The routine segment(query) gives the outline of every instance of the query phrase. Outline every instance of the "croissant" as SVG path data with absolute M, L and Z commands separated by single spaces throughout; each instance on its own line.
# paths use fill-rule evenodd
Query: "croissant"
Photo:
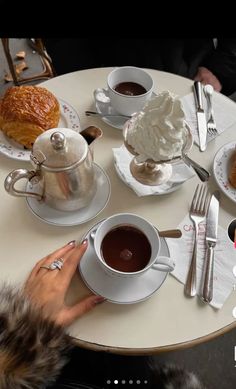
M 230 170 L 229 177 L 229 181 L 231 185 L 235 188 L 236 188 L 236 153 L 235 153 L 232 163 Z
M 53 94 L 45 88 L 36 86 L 16 86 L 8 89 L 0 102 L 0 128 L 6 135 L 27 148 L 31 149 L 36 138 L 42 133 L 47 130 L 58 126 L 60 115 L 60 109 L 59 102 Z

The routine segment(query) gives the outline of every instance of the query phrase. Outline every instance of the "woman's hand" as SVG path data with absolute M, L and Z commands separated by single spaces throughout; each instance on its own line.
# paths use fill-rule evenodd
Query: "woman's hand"
M 35 265 L 25 284 L 24 292 L 34 306 L 42 310 L 42 313 L 48 318 L 60 325 L 65 326 L 69 325 L 71 322 L 91 309 L 96 305 L 104 301 L 103 297 L 92 295 L 84 299 L 72 306 L 67 306 L 65 303 L 65 296 L 73 275 L 77 267 L 79 262 L 87 248 L 87 239 L 77 246 L 74 241 L 71 242 L 42 259 Z M 61 270 L 57 269 L 51 270 L 46 268 L 42 268 L 42 266 L 48 266 L 57 259 L 63 259 L 63 265 Z

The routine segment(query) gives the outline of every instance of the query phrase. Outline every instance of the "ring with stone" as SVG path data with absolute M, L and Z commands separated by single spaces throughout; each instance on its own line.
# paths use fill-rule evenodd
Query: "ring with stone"
M 61 269 L 63 265 L 63 258 L 59 258 L 55 260 L 50 264 L 48 265 L 44 265 L 40 266 L 40 268 L 44 268 L 48 270 L 53 270 L 57 269 L 61 270 Z

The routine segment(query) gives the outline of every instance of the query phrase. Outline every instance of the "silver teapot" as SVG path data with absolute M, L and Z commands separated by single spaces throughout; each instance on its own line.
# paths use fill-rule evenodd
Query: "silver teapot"
M 73 130 L 66 128 L 56 128 L 46 131 L 39 136 L 34 143 L 32 152 L 30 158 L 35 170 L 20 169 L 14 170 L 6 177 L 4 185 L 7 192 L 14 196 L 22 196 L 33 197 L 44 202 L 53 208 L 63 211 L 72 211 L 80 209 L 88 205 L 91 201 L 96 191 L 96 179 L 94 171 L 93 158 L 91 150 L 92 145 L 89 146 L 84 136 L 89 136 L 90 142 L 102 135 L 102 130 L 92 126 L 87 129 L 82 131 L 82 135 Z M 16 182 L 22 178 L 27 179 L 37 190 L 34 192 L 18 190 L 15 187 Z

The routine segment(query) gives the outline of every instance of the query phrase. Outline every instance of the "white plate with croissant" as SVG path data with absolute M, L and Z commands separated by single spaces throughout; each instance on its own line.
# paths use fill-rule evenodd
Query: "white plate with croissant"
M 35 140 L 41 133 L 51 128 L 63 127 L 69 128 L 79 132 L 81 131 L 80 120 L 77 112 L 70 104 L 63 100 L 55 97 L 52 93 L 45 88 L 36 86 L 22 86 L 18 87 L 12 87 L 8 89 L 0 102 L 0 153 L 12 159 L 25 161 L 29 161 L 32 147 Z
M 215 156 L 213 164 L 213 172 L 216 182 L 223 193 L 234 202 L 236 203 L 236 141 L 226 144 L 219 149 Z

